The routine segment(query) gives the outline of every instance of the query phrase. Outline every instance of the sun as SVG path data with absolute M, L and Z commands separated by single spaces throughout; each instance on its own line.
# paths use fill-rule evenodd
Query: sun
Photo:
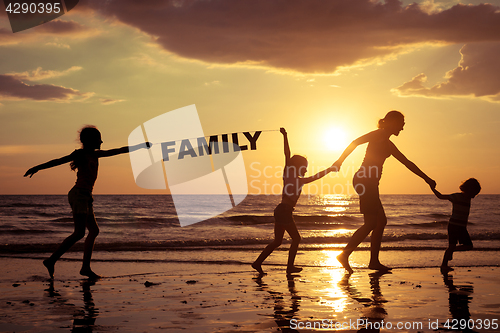
M 347 146 L 347 137 L 346 133 L 343 129 L 339 128 L 331 128 L 326 131 L 326 132 L 324 136 L 325 144 L 328 150 L 335 151 L 339 151 L 344 150 Z

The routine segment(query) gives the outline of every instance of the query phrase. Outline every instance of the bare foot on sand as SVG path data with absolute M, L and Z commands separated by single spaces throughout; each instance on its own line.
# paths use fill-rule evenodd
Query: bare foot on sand
M 262 269 L 261 265 L 254 262 L 251 266 L 253 266 L 251 267 L 258 271 L 258 273 L 262 275 L 266 274 Z
M 370 263 L 368 266 L 369 269 L 381 271 L 387 271 L 393 269 L 391 268 L 381 264 L 380 262 L 377 263 Z
M 51 279 L 55 278 L 54 277 L 54 263 L 53 263 L 48 259 L 47 259 L 43 261 L 43 264 L 47 269 Z
M 302 271 L 302 268 L 293 266 L 294 267 L 287 268 L 287 274 L 298 273 Z
M 348 273 L 351 274 L 353 273 L 353 271 L 349 263 L 348 259 L 349 258 L 345 256 L 343 252 L 336 257 L 339 262 Z
M 90 268 L 86 269 L 82 268 L 80 271 L 80 274 L 84 276 L 86 276 L 90 279 L 94 280 L 102 278 L 101 277 L 101 276 L 93 272 Z

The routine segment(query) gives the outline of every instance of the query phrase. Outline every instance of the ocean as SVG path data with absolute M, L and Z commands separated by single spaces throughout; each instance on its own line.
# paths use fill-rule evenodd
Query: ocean
M 280 196 L 266 195 L 248 195 L 240 205 L 220 215 L 190 226 L 180 227 L 171 196 L 166 195 L 94 195 L 94 210 L 100 229 L 94 250 L 94 260 L 111 261 L 192 262 L 229 263 L 249 264 L 273 237 L 273 210 L 280 200 Z M 398 267 L 431 267 L 437 265 L 447 244 L 447 222 L 451 213 L 451 204 L 432 195 L 381 195 L 388 221 L 383 238 L 381 258 L 387 253 L 391 253 L 391 265 Z M 34 258 L 47 257 L 73 229 L 73 221 L 66 195 L 1 195 L 0 200 L 0 256 Z M 315 260 L 314 253 L 325 252 L 337 253 L 347 242 L 352 234 L 363 222 L 357 196 L 333 195 L 311 195 L 303 194 L 299 200 L 294 213 L 296 223 L 303 239 L 299 249 L 297 264 L 307 266 L 333 265 L 333 261 Z M 467 266 L 500 265 L 500 195 L 479 195 L 472 201 L 468 229 L 474 244 L 474 250 L 467 253 L 459 263 Z M 270 257 L 269 263 L 284 264 L 289 241 L 288 234 L 276 258 Z M 80 241 L 63 258 L 70 260 L 80 260 L 84 241 Z M 212 196 L 192 196 L 193 205 L 209 204 Z M 369 238 L 360 245 L 359 250 L 368 253 L 369 243 Z

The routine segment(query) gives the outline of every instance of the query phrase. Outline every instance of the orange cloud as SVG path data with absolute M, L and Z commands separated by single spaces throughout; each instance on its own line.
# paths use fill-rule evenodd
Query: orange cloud
M 247 64 L 251 66 L 263 66 L 281 70 L 308 73 L 333 73 L 342 68 L 363 65 L 405 51 L 409 46 L 421 43 L 463 43 L 485 41 L 500 41 L 500 12 L 498 7 L 489 4 L 473 5 L 456 5 L 446 10 L 432 9 L 414 3 L 406 6 L 397 0 L 388 0 L 381 2 L 370 0 L 211 0 L 163 0 L 140 2 L 133 0 L 90 0 L 82 5 L 82 10 L 91 9 L 103 15 L 139 29 L 154 37 L 155 41 L 165 49 L 181 57 L 219 64 Z
M 40 38 L 47 37 L 65 37 L 74 39 L 75 38 L 86 38 L 95 35 L 99 33 L 96 29 L 92 29 L 84 26 L 74 21 L 53 20 L 30 29 L 28 33 L 14 33 L 9 29 L 0 27 L 0 45 L 17 44 L 21 42 L 36 42 L 40 41 Z
M 105 98 L 101 98 L 100 100 L 101 104 L 106 105 L 111 105 L 117 103 L 126 101 L 123 99 L 117 99 Z
M 7 75 L 13 76 L 20 80 L 24 80 L 35 81 L 42 80 L 50 78 L 58 77 L 67 75 L 73 72 L 78 71 L 83 68 L 79 66 L 73 66 L 68 69 L 63 71 L 45 70 L 40 67 L 30 72 L 28 71 L 20 73 L 10 73 Z
M 95 93 L 82 93 L 77 90 L 49 84 L 41 84 L 29 85 L 14 76 L 10 75 L 0 74 L 0 100 L 24 100 L 47 101 L 65 102 L 74 100 L 81 101 L 90 97 Z
M 72 21 L 65 21 L 57 19 L 52 21 L 48 22 L 34 28 L 33 29 L 36 33 L 43 34 L 53 34 L 58 35 L 65 34 L 69 34 L 73 35 L 87 32 L 89 29 L 82 25 L 76 22 Z
M 446 81 L 435 85 L 429 88 L 424 85 L 427 78 L 423 72 L 416 77 L 391 91 L 401 96 L 417 96 L 436 97 L 465 96 L 480 97 L 491 101 L 500 102 L 500 43 L 479 43 L 477 44 L 466 44 L 460 51 L 461 55 L 461 59 L 457 67 L 447 72 L 445 77 Z

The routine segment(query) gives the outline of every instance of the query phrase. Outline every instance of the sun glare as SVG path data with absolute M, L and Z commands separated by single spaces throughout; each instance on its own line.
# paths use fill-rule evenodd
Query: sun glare
M 340 128 L 330 128 L 325 134 L 324 136 L 325 144 L 328 149 L 332 151 L 340 151 L 346 148 L 347 146 L 346 134 L 344 130 Z

